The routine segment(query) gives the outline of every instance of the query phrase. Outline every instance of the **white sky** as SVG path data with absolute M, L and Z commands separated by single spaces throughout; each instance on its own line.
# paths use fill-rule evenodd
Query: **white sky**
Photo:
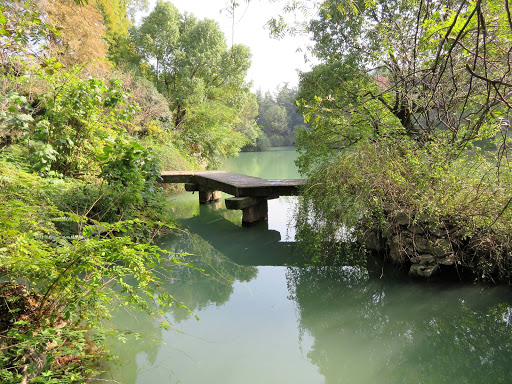
M 271 39 L 265 25 L 268 20 L 282 13 L 282 4 L 271 3 L 267 0 L 253 0 L 248 4 L 243 0 L 239 0 L 240 6 L 236 9 L 235 18 L 234 43 L 246 45 L 250 47 L 252 55 L 252 65 L 248 72 L 247 80 L 253 82 L 252 91 L 260 89 L 264 92 L 268 90 L 272 92 L 280 85 L 288 84 L 295 87 L 298 83 L 297 68 L 305 72 L 311 68 L 310 63 L 305 63 L 303 52 L 296 52 L 299 47 L 305 51 L 309 41 L 306 37 L 287 37 L 281 40 Z M 227 11 L 219 12 L 227 6 L 228 0 L 172 0 L 170 1 L 181 13 L 188 12 L 193 14 L 200 19 L 208 18 L 217 21 L 226 38 L 226 42 L 230 47 L 232 36 L 232 19 Z M 154 8 L 156 0 L 151 0 L 147 14 Z

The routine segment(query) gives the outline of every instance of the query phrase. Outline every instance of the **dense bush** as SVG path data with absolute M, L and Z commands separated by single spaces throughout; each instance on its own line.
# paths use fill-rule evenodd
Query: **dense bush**
M 160 166 L 150 146 L 161 154 L 172 148 L 173 153 L 166 153 L 167 166 L 173 156 L 184 159 L 173 167 L 189 167 L 189 161 L 161 136 L 171 137 L 153 123 L 147 125 L 146 147 L 128 133 L 135 131 L 131 116 L 138 110 L 138 105 L 125 103 L 129 97 L 118 80 L 105 81 L 97 78 L 81 78 L 77 72 L 63 72 L 51 75 L 34 72 L 41 82 L 46 82 L 47 93 L 30 96 L 38 102 L 35 109 L 26 97 L 15 93 L 3 98 L 1 116 L 3 148 L 0 154 L 0 205 L 0 270 L 6 283 L 0 288 L 1 316 L 6 319 L 0 330 L 2 354 L 0 376 L 3 383 L 14 383 L 35 378 L 44 382 L 80 381 L 94 373 L 93 361 L 107 352 L 102 343 L 102 336 L 112 332 L 103 322 L 114 308 L 129 306 L 154 313 L 155 296 L 160 306 L 172 304 L 172 297 L 160 291 L 156 297 L 154 268 L 160 265 L 164 251 L 150 244 L 151 240 L 159 231 L 175 229 L 174 224 L 159 222 L 165 215 L 158 181 Z M 92 339 L 86 335 L 89 328 L 97 330 Z M 167 262 L 179 262 L 179 258 L 171 257 Z M 45 355 L 43 364 L 36 364 Z
M 369 230 L 384 232 L 389 231 L 395 217 L 401 214 L 407 215 L 412 223 L 422 217 L 428 219 L 427 226 L 453 227 L 451 242 L 462 252 L 455 252 L 459 264 L 472 267 L 480 277 L 489 279 L 508 280 L 510 276 L 512 213 L 508 208 L 510 201 L 509 193 L 512 183 L 512 173 L 505 161 L 496 169 L 496 152 L 484 151 L 477 147 L 451 162 L 444 161 L 451 154 L 451 149 L 433 144 L 420 149 L 407 141 L 400 145 L 384 142 L 355 147 L 319 166 L 313 171 L 298 214 L 299 224 L 299 237 L 313 245 L 314 253 L 319 260 L 331 257 L 332 245 L 353 241 Z
M 101 320 L 108 318 L 112 309 L 119 307 L 135 307 L 152 313 L 154 309 L 148 305 L 154 302 L 156 277 L 153 269 L 160 264 L 163 251 L 147 243 L 147 239 L 154 235 L 154 231 L 174 227 L 149 220 L 147 216 L 142 219 L 126 217 L 128 211 L 121 212 L 127 219 L 110 223 L 93 219 L 105 219 L 92 213 L 98 211 L 97 206 L 106 206 L 116 197 L 110 190 L 101 191 L 101 185 L 93 186 L 80 181 L 43 178 L 26 172 L 8 162 L 0 161 L 0 203 L 2 207 L 0 214 L 0 269 L 7 284 L 2 284 L 0 298 L 2 313 L 0 345 L 2 349 L 0 377 L 3 383 L 14 383 L 37 376 L 41 382 L 79 381 L 91 374 L 91 362 L 106 350 L 93 348 L 95 339 L 101 347 L 102 338 L 109 329 Z M 162 306 L 172 304 L 172 297 L 159 292 L 158 300 Z M 94 340 L 88 338 L 83 326 L 95 328 Z M 36 363 L 44 355 L 45 362 L 38 367 Z M 179 264 L 179 259 L 175 257 L 167 260 Z M 57 206 L 73 208 L 73 210 L 61 210 Z
M 158 181 L 160 166 L 150 146 L 161 152 L 174 146 L 161 140 L 166 130 L 161 128 L 161 135 L 147 134 L 147 147 L 130 133 L 140 131 L 134 123 L 133 115 L 139 110 L 120 80 L 82 77 L 80 70 L 65 70 L 56 65 L 49 71 L 27 65 L 23 69 L 31 74 L 39 92 L 28 92 L 27 85 L 10 86 L 12 79 L 6 79 L 3 89 L 12 90 L 0 100 L 0 134 L 2 145 L 0 156 L 0 269 L 4 282 L 0 288 L 0 345 L 2 349 L 0 379 L 3 383 L 17 383 L 23 380 L 43 382 L 70 382 L 83 381 L 94 373 L 93 361 L 107 352 L 102 339 L 107 333 L 125 336 L 110 329 L 104 321 L 115 308 L 127 307 L 140 309 L 152 314 L 161 305 L 170 305 L 174 301 L 169 294 L 156 291 L 157 279 L 154 268 L 161 266 L 164 251 L 151 244 L 151 240 L 163 230 L 174 230 L 175 226 L 166 218 Z M 188 167 L 188 162 L 179 151 L 175 151 L 183 161 L 174 167 Z M 149 132 L 156 131 L 157 122 L 149 122 L 144 128 Z M 179 257 L 169 255 L 165 262 L 179 263 Z M 97 331 L 90 337 L 89 329 Z

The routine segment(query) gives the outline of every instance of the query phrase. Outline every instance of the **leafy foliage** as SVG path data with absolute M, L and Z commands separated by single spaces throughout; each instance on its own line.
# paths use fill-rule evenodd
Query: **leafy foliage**
M 73 0 L 59 0 L 57 1 L 40 2 L 41 12 L 44 12 L 47 24 L 52 25 L 55 31 L 46 38 L 46 43 L 51 57 L 55 57 L 61 63 L 66 66 L 81 65 L 86 65 L 91 72 L 93 70 L 98 71 L 98 65 L 107 71 L 109 67 L 106 61 L 106 56 L 108 47 L 104 40 L 106 30 L 103 17 L 100 11 L 91 3 L 77 7 Z M 95 68 L 90 64 L 96 62 Z
M 508 53 L 512 40 L 508 5 L 498 1 L 457 2 L 448 4 L 432 1 L 405 2 L 401 1 L 353 2 L 342 3 L 328 0 L 322 2 L 318 14 L 309 27 L 315 41 L 314 52 L 323 61 L 310 72 L 302 74 L 298 100 L 301 109 L 312 128 L 301 132 L 297 143 L 302 152 L 298 165 L 311 180 L 300 221 L 306 231 L 322 234 L 323 241 L 338 239 L 343 229 L 361 225 L 384 230 L 386 225 L 385 213 L 405 212 L 411 217 L 427 213 L 433 223 L 448 221 L 457 223 L 461 230 L 459 244 L 481 261 L 475 269 L 489 276 L 509 276 L 510 245 L 507 191 L 510 187 L 508 156 L 510 106 L 508 102 L 510 75 Z M 365 220 L 355 222 L 350 216 Z
M 143 63 L 142 67 L 161 93 L 167 98 L 174 119 L 172 127 L 183 134 L 179 136 L 184 147 L 191 149 L 207 163 L 213 163 L 216 155 L 231 156 L 247 143 L 254 140 L 258 133 L 255 125 L 247 122 L 247 116 L 254 116 L 254 110 L 248 86 L 245 82 L 245 77 L 250 64 L 250 53 L 247 47 L 240 45 L 235 45 L 228 49 L 223 34 L 216 23 L 210 19 L 199 20 L 189 14 L 181 15 L 171 3 L 159 1 L 152 12 L 142 20 L 141 25 L 131 30 L 131 37 L 137 52 Z
M 134 200 L 145 201 L 149 201 L 155 197 L 157 192 L 156 185 L 157 181 L 160 176 L 160 172 L 157 165 L 157 161 L 154 157 L 151 151 L 134 141 L 129 141 L 120 137 L 116 137 L 110 145 L 106 145 L 103 149 L 103 153 L 99 154 L 98 158 L 101 162 L 101 167 L 102 171 L 100 176 L 110 184 L 120 190 L 129 188 Z
M 0 52 L 0 57 L 2 61 L 7 61 L 13 57 L 27 52 L 31 53 L 31 49 L 36 48 L 36 46 L 30 47 L 30 45 L 43 40 L 48 32 L 56 32 L 56 30 L 49 25 L 43 22 L 40 12 L 32 1 L 23 1 L 19 2 L 3 2 L 0 6 L 0 41 L 2 44 L 2 49 Z
M 73 382 L 90 373 L 90 369 L 80 368 L 80 360 L 90 361 L 92 356 L 87 346 L 84 332 L 79 330 L 81 324 L 95 327 L 103 333 L 109 330 L 102 325 L 102 319 L 107 319 L 112 308 L 119 307 L 137 308 L 153 313 L 148 304 L 154 301 L 156 277 L 153 269 L 161 263 L 163 253 L 158 247 L 132 241 L 143 228 L 150 229 L 153 224 L 147 220 L 126 220 L 110 224 L 105 222 L 89 225 L 87 216 L 60 210 L 51 205 L 52 181 L 26 173 L 8 163 L 1 162 L 2 178 L 0 184 L 0 199 L 4 208 L 0 214 L 0 265 L 12 287 L 22 283 L 27 288 L 22 298 L 10 299 L 5 284 L 2 299 L 16 323 L 0 330 L 1 342 L 3 348 L 1 377 L 3 382 L 17 382 L 27 374 L 25 365 L 33 367 L 30 357 L 45 353 L 50 355 L 37 377 L 44 382 L 61 378 Z M 71 359 L 77 359 L 78 364 L 69 367 L 70 371 L 63 372 L 55 368 L 54 362 L 62 356 Z M 30 302 L 20 315 L 16 301 L 24 298 Z M 72 223 L 76 229 L 76 234 L 68 233 L 62 222 Z M 161 295 L 160 305 L 172 304 L 172 297 Z M 173 226 L 155 223 L 160 228 Z M 179 258 L 172 257 L 172 262 L 179 263 Z
M 45 111 L 44 116 L 38 117 L 30 134 L 22 139 L 30 139 L 29 143 L 31 154 L 30 160 L 36 170 L 43 172 L 50 172 L 67 176 L 82 173 L 87 169 L 91 169 L 90 159 L 96 157 L 97 149 L 102 147 L 107 137 L 121 135 L 130 124 L 133 113 L 139 108 L 134 104 L 125 105 L 126 95 L 121 87 L 121 83 L 115 80 L 106 81 L 96 78 L 82 79 L 72 73 L 62 73 L 60 80 L 56 74 L 47 80 L 48 92 L 43 95 L 38 106 Z
M 255 149 L 258 150 L 263 150 L 270 146 L 289 146 L 295 144 L 295 132 L 304 127 L 304 119 L 297 111 L 297 106 L 295 101 L 296 89 L 290 89 L 286 83 L 285 85 L 277 89 L 276 95 L 272 96 L 269 91 L 263 96 L 260 91 L 257 94 L 258 108 L 257 124 L 262 128 L 262 133 L 258 138 L 258 142 L 250 145 L 245 149 L 249 150 Z

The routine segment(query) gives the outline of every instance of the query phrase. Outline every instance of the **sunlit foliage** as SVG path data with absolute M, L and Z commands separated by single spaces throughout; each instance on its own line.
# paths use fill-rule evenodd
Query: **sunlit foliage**
M 327 0 L 321 3 L 317 17 L 308 25 L 314 40 L 313 52 L 322 62 L 310 72 L 302 74 L 298 101 L 312 129 L 303 131 L 298 142 L 302 152 L 299 165 L 304 173 L 311 177 L 312 187 L 308 192 L 318 210 L 317 231 L 329 227 L 323 238 L 334 237 L 346 223 L 347 210 L 367 220 L 365 225 L 383 229 L 396 213 L 405 212 L 412 217 L 427 212 L 434 222 L 447 221 L 457 223 L 463 230 L 465 240 L 457 239 L 458 245 L 470 240 L 472 245 L 467 250 L 488 261 L 494 274 L 508 275 L 510 254 L 509 198 L 506 192 L 510 187 L 508 159 L 511 79 L 509 51 L 512 44 L 512 26 L 507 2 L 498 1 L 454 2 L 448 4 L 436 1 L 414 1 L 341 2 Z M 312 223 L 303 215 L 303 224 Z

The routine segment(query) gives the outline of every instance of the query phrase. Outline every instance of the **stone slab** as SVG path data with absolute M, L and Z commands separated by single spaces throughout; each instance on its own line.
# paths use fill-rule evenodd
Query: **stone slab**
M 185 183 L 185 191 L 192 192 L 199 191 L 199 185 L 192 183 Z
M 222 171 L 165 171 L 161 173 L 161 183 L 189 183 L 196 184 L 210 190 L 219 190 L 237 197 L 251 196 L 254 197 L 270 197 L 295 195 L 299 194 L 301 186 L 306 184 L 306 180 L 302 179 L 292 179 L 270 180 L 234 173 Z
M 247 208 L 256 205 L 260 204 L 263 199 L 264 201 L 264 198 L 245 197 L 233 197 L 231 198 L 226 198 L 225 200 L 226 208 L 229 209 L 234 210 Z

